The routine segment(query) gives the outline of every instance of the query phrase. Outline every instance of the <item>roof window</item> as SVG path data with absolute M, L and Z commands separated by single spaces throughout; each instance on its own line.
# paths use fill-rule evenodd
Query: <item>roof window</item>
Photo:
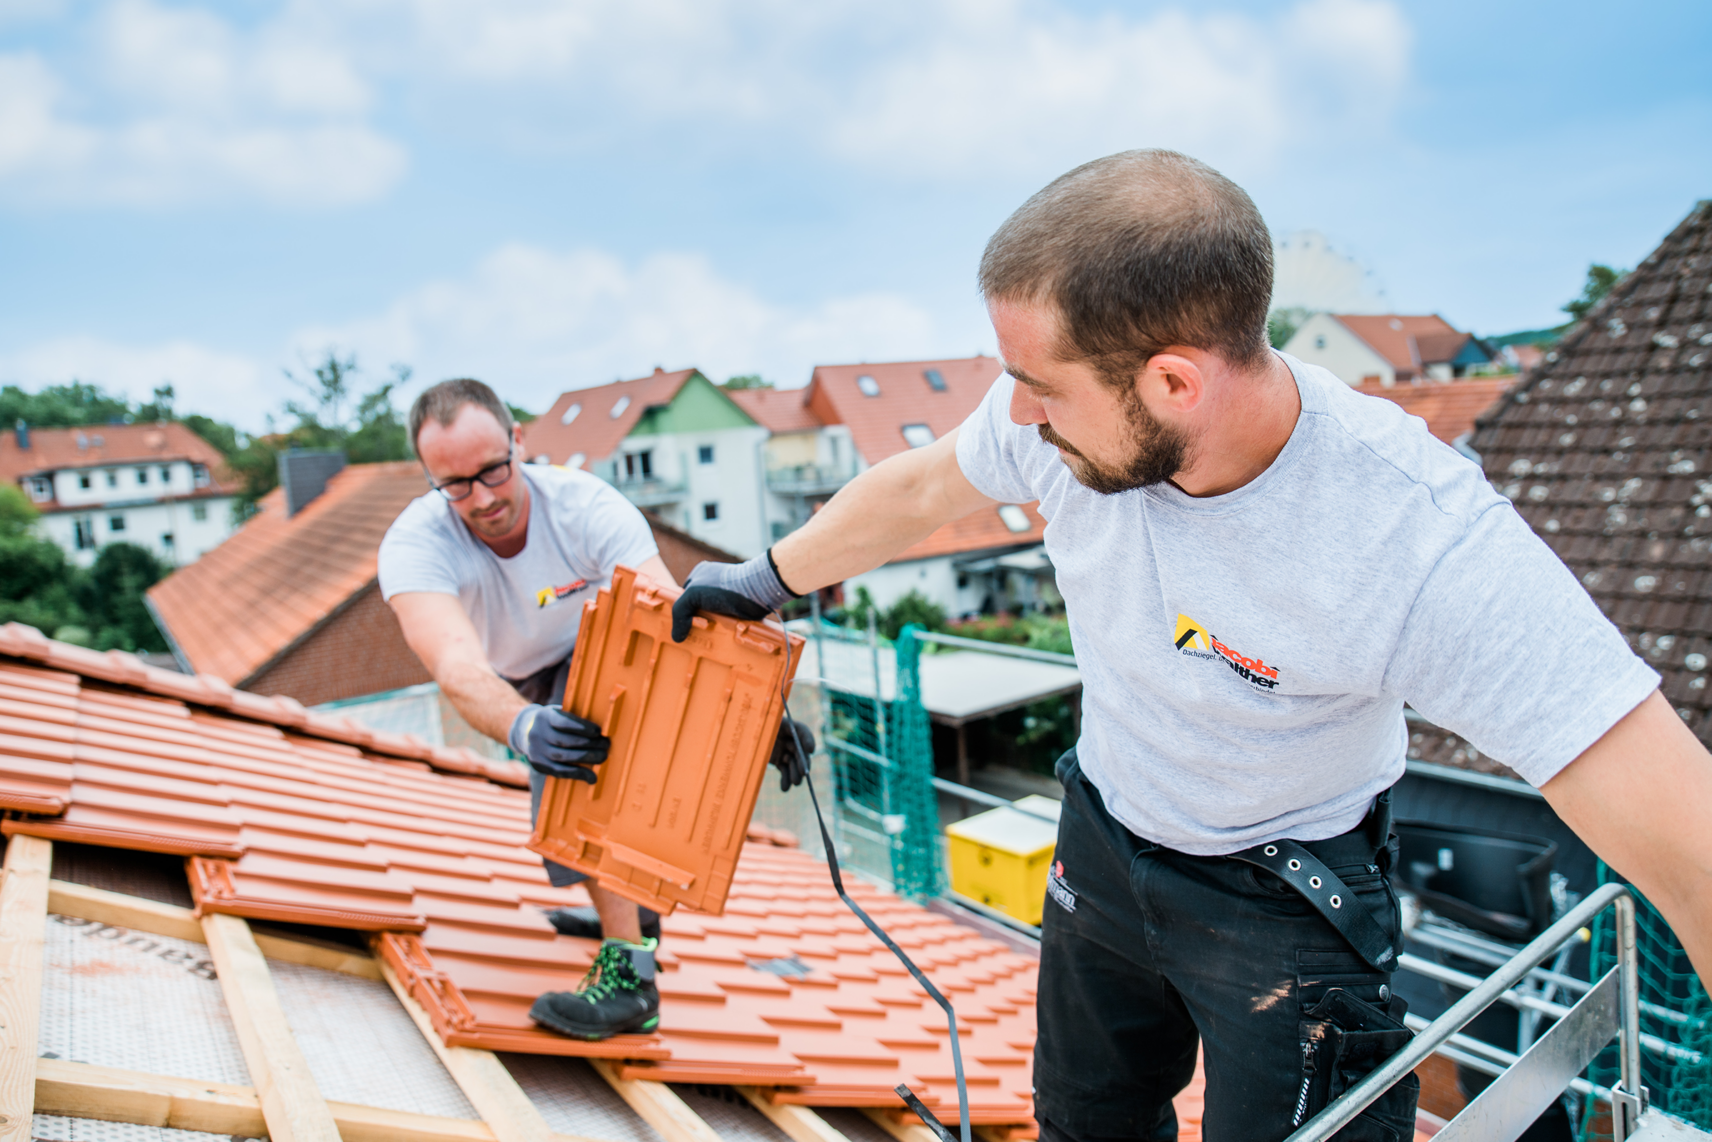
M 609 415 L 612 419 L 616 419 L 622 416 L 631 403 L 631 399 L 627 394 L 618 398 L 611 409 Z
M 901 427 L 902 435 L 911 448 L 920 448 L 932 444 L 936 438 L 930 427 L 924 424 L 908 424 Z
M 569 469 L 574 470 L 579 470 L 583 468 L 587 458 L 585 452 L 577 452 L 568 457 L 564 466 Z
M 1005 504 L 998 507 L 997 511 L 1001 520 L 1008 530 L 1014 533 L 1024 533 L 1030 530 L 1032 525 L 1022 507 L 1012 504 Z
M 941 371 L 937 369 L 926 369 L 923 374 L 932 391 L 939 392 L 947 391 L 947 387 Z
M 575 420 L 582 410 L 582 405 L 579 403 L 572 403 L 564 413 L 561 418 L 561 425 L 569 425 Z
M 865 397 L 878 397 L 880 393 L 880 388 L 874 377 L 868 374 L 858 375 L 856 382 L 858 389 Z

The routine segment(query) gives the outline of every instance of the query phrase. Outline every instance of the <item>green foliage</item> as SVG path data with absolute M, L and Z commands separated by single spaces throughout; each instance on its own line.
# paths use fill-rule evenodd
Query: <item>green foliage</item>
M 174 388 L 169 382 L 155 387 L 152 400 L 138 406 L 132 417 L 137 422 L 147 422 L 170 421 L 174 419 L 173 407 L 175 398 Z
M 1268 316 L 1267 327 L 1269 343 L 1274 348 L 1282 348 L 1312 314 L 1304 307 L 1284 307 L 1272 311 Z
M 913 623 L 929 631 L 943 631 L 946 627 L 947 616 L 944 608 L 913 590 L 899 599 L 881 615 L 878 624 L 881 634 L 889 640 L 895 640 L 905 625 Z
M 1019 617 L 1004 615 L 975 619 L 953 625 L 949 632 L 962 637 L 998 642 L 1061 654 L 1074 654 L 1067 619 L 1061 615 L 1032 613 Z
M 746 374 L 730 377 L 721 387 L 729 391 L 738 390 L 771 389 L 775 387 L 771 382 L 765 381 L 760 374 Z
M 56 543 L 26 532 L 0 529 L 0 623 L 14 621 L 35 627 L 53 637 L 98 649 L 166 651 L 166 644 L 143 603 L 143 593 L 166 573 L 166 569 L 148 550 L 131 544 L 110 544 L 102 549 L 93 567 L 86 571 L 71 564 Z
M 26 534 L 40 514 L 18 485 L 10 483 L 0 483 L 0 536 L 14 536 Z
M 1562 310 L 1570 315 L 1575 320 L 1580 320 L 1626 276 L 1627 271 L 1620 271 L 1606 265 L 1596 263 L 1589 266 L 1581 295 L 1563 306 Z
M 411 454 L 406 423 L 391 401 L 391 393 L 397 382 L 390 382 L 381 385 L 363 396 L 358 403 L 355 428 L 350 431 L 344 446 L 349 461 L 353 463 L 408 459 Z
M 528 424 L 537 419 L 537 415 L 525 410 L 520 407 L 507 402 L 506 406 L 516 424 Z
M 201 438 L 216 448 L 228 460 L 240 450 L 239 433 L 235 427 L 200 414 L 190 414 L 180 418 L 182 422 Z
M 36 393 L 27 393 L 14 384 L 0 388 L 0 425 L 10 427 L 20 419 L 34 427 L 65 427 L 129 422 L 134 418 L 131 406 L 125 398 L 108 394 L 97 385 L 75 380 L 66 384 L 45 386 Z
M 167 574 L 168 568 L 145 548 L 127 542 L 103 546 L 90 570 L 78 578 L 76 593 L 88 626 L 94 632 L 93 643 L 98 649 L 165 651 L 167 647 L 144 602 L 144 592 Z

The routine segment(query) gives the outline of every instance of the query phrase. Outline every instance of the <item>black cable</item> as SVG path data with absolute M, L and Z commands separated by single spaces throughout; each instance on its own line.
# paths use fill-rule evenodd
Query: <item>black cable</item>
M 834 845 L 827 828 L 809 772 L 809 756 L 786 709 L 784 720 L 803 766 L 803 778 L 811 798 L 823 844 L 834 888 L 841 900 L 896 957 L 947 1015 L 958 1097 L 961 1142 L 971 1142 L 967 1092 L 955 1014 L 952 1005 L 894 941 L 847 893 L 844 887 Z M 904 1082 L 894 1089 L 905 1103 L 942 1142 L 958 1142 Z M 780 688 L 782 707 L 787 702 L 785 682 L 791 675 L 789 632 L 785 636 L 786 669 L 781 677 Z

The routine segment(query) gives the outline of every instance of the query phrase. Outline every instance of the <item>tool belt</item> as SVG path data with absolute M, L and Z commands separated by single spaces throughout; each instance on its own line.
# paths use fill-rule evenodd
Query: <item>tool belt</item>
M 1386 972 L 1395 971 L 1397 950 L 1386 931 L 1343 881 L 1321 859 L 1299 842 L 1280 839 L 1230 854 L 1228 858 L 1252 864 L 1281 878 L 1307 900 L 1349 943 L 1374 970 Z M 1364 863 L 1373 863 L 1382 874 L 1389 874 L 1398 843 L 1392 829 L 1391 788 L 1379 794 L 1366 818 L 1355 830 L 1323 842 L 1313 842 L 1325 855 L 1334 855 L 1328 849 L 1338 850 L 1335 860 L 1353 844 L 1360 846 Z

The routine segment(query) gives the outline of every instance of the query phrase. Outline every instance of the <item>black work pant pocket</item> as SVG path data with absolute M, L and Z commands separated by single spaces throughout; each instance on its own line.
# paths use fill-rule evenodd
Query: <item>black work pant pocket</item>
M 1401 1021 L 1407 1005 L 1399 998 L 1392 998 L 1384 1009 L 1355 997 L 1342 988 L 1333 988 L 1306 1015 L 1299 1024 L 1302 1074 L 1295 1115 L 1295 1125 L 1303 1124 L 1359 1082 L 1409 1042 L 1412 1036 Z M 1413 1137 L 1420 1080 L 1413 1073 L 1404 1076 L 1334 1137 L 1334 1142 L 1405 1142 Z

